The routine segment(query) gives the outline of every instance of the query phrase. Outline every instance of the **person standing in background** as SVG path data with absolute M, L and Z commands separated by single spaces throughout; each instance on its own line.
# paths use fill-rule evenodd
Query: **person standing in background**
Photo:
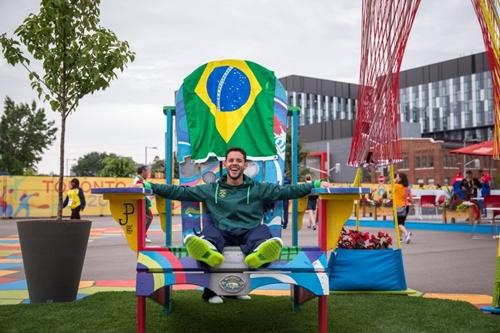
M 133 181 L 133 185 L 142 185 L 146 189 L 151 189 L 151 184 L 145 181 L 150 177 L 150 168 L 145 165 L 140 165 L 137 169 L 137 174 Z M 145 196 L 145 202 L 146 208 L 145 206 L 146 216 L 146 232 L 145 243 L 151 243 L 151 240 L 147 237 L 147 233 L 153 219 L 153 215 L 151 209 L 152 204 L 149 196 Z
M 481 191 L 482 197 L 484 197 L 491 194 L 490 193 L 491 189 L 490 188 L 491 177 L 488 172 L 483 170 L 479 170 L 481 187 Z
M 70 183 L 70 189 L 67 194 L 63 204 L 63 208 L 67 206 L 71 207 L 71 219 L 81 219 L 80 215 L 80 211 L 84 210 L 86 203 L 84 194 L 82 190 L 79 185 L 79 181 L 77 178 L 73 178 Z
M 484 198 L 489 195 L 490 195 L 491 189 L 490 187 L 491 177 L 488 172 L 481 169 L 479 171 L 479 181 L 481 185 L 481 197 Z M 480 208 L 480 210 L 483 216 L 486 216 L 486 210 L 484 206 L 484 199 L 478 201 Z
M 477 178 L 473 177 L 472 171 L 471 170 L 467 170 L 466 172 L 466 176 L 462 181 L 461 187 L 464 192 L 464 200 L 469 201 L 477 198 L 478 190 L 479 189 L 481 188 L 481 184 Z
M 394 196 L 395 204 L 397 208 L 397 220 L 401 238 L 406 244 L 410 243 L 411 239 L 412 233 L 407 230 L 405 226 L 406 217 L 407 217 L 409 210 L 411 194 L 408 186 L 409 184 L 406 174 L 402 173 L 397 173 L 395 179 L 395 187 Z
M 315 230 L 317 229 L 316 218 L 316 212 L 318 196 L 316 195 L 309 195 L 308 198 L 307 208 L 306 210 L 308 214 L 309 220 L 308 228 Z M 308 174 L 305 179 L 307 184 L 308 183 L 312 183 L 312 177 Z
M 459 170 L 452 182 L 452 198 L 455 197 L 461 200 L 464 200 L 464 196 L 465 196 L 464 192 L 462 188 L 462 183 L 464 179 L 462 174 Z
M 283 200 L 283 215 L 282 228 L 285 229 L 286 229 L 288 225 L 289 215 L 289 200 L 287 199 L 288 200 Z M 291 183 L 291 181 L 289 177 L 285 175 L 283 180 L 283 184 L 286 185 L 292 184 Z

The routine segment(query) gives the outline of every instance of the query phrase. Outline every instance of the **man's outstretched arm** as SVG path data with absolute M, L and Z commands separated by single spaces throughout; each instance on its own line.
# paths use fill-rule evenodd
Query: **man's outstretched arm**
M 182 201 L 197 201 L 201 202 L 205 201 L 209 194 L 209 190 L 208 185 L 200 185 L 192 187 L 174 185 L 160 184 L 150 183 L 153 193 L 162 197 L 169 199 L 177 200 Z
M 259 192 L 259 196 L 266 200 L 274 201 L 279 200 L 294 199 L 302 197 L 309 194 L 313 188 L 327 187 L 331 187 L 331 184 L 327 182 L 321 182 L 319 179 L 311 183 L 306 183 L 294 185 L 281 185 L 265 183 L 260 184 Z

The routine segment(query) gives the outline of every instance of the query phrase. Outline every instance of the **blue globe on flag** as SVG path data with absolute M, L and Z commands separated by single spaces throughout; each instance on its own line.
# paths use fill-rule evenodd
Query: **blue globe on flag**
M 240 70 L 234 67 L 228 66 L 222 66 L 214 69 L 213 70 L 208 77 L 206 86 L 209 97 L 213 103 L 217 106 L 217 110 L 224 112 L 230 112 L 239 109 L 242 105 L 246 103 L 250 95 L 250 82 L 247 76 Z

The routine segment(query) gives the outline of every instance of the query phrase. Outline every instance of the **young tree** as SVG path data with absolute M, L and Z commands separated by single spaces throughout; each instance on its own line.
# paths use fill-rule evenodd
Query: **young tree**
M 21 64 L 28 72 L 32 87 L 42 99 L 49 102 L 53 110 L 60 113 L 61 117 L 58 204 L 57 220 L 62 220 L 62 206 L 64 162 L 65 124 L 68 116 L 77 109 L 80 100 L 85 96 L 99 90 L 103 90 L 109 86 L 112 79 L 117 77 L 116 70 L 123 70 L 127 63 L 134 60 L 134 53 L 130 51 L 128 43 L 124 41 L 120 41 L 113 32 L 100 26 L 100 19 L 99 0 L 41 0 L 39 14 L 30 14 L 15 31 L 18 40 L 6 37 L 5 33 L 0 36 L 3 54 L 8 63 L 12 65 Z M 22 43 L 33 58 L 41 62 L 43 71 L 40 75 L 20 48 Z
M 110 156 L 104 159 L 104 167 L 98 176 L 107 177 L 133 177 L 136 173 L 137 169 L 136 164 L 132 158 L 119 156 L 113 155 L 115 156 Z
M 107 154 L 106 152 L 102 153 L 96 152 L 90 152 L 79 158 L 78 158 L 77 162 L 71 169 L 72 173 L 78 176 L 98 176 L 104 167 L 104 159 L 111 156 L 117 157 L 115 154 Z
M 157 173 L 162 175 L 161 178 L 163 178 L 165 174 L 165 160 L 160 158 L 159 156 L 155 156 L 151 164 L 151 178 L 156 178 Z
M 26 175 L 33 174 L 37 170 L 36 165 L 41 160 L 41 156 L 44 150 L 48 148 L 56 138 L 55 134 L 57 130 L 54 126 L 54 121 L 47 121 L 44 108 L 38 110 L 35 101 L 30 105 L 23 103 L 16 105 L 14 101 L 7 96 L 4 105 L 4 113 L 0 119 L 0 170 L 9 172 L 12 175 Z

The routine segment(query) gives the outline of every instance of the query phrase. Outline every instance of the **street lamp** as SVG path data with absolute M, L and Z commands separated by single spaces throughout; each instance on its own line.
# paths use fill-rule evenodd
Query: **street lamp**
M 71 164 L 68 162 L 72 161 L 76 161 L 78 160 L 73 158 L 69 159 L 71 158 L 66 158 L 66 168 L 67 176 L 71 176 L 69 165 Z
M 159 149 L 155 146 L 145 146 L 145 163 L 146 167 L 148 164 L 148 160 L 147 155 L 148 149 L 156 149 L 154 150 Z
M 472 163 L 474 163 L 474 167 L 477 169 L 480 168 L 480 160 L 476 158 L 476 159 L 471 160 L 465 163 L 464 162 L 463 169 L 463 174 L 465 175 L 466 170 L 466 166 Z

